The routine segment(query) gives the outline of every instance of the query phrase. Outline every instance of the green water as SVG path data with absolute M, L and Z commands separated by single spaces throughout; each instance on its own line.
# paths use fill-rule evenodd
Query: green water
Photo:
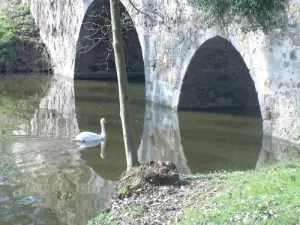
M 86 81 L 73 81 L 66 79 L 55 79 L 50 76 L 35 75 L 21 76 L 10 75 L 6 77 L 0 77 L 0 184 L 0 224 L 84 224 L 100 212 L 113 187 L 115 181 L 125 169 L 126 165 L 119 112 L 117 82 Z M 188 173 L 209 172 L 217 170 L 240 170 L 255 169 L 261 150 L 262 141 L 261 134 L 261 120 L 259 116 L 248 116 L 249 112 L 230 111 L 208 112 L 181 111 L 177 113 L 170 109 L 145 102 L 144 85 L 140 83 L 130 83 L 130 89 L 132 97 L 133 126 L 138 149 L 137 153 L 140 161 L 157 160 L 169 160 L 175 162 L 180 172 Z M 106 129 L 108 137 L 104 150 L 99 146 L 82 149 L 70 139 L 81 131 L 101 132 L 99 121 L 101 117 L 105 117 L 108 122 Z

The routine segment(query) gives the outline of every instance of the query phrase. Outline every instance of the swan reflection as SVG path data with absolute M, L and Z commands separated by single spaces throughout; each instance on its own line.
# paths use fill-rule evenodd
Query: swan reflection
M 101 148 L 100 155 L 103 160 L 106 156 L 107 155 L 105 151 L 106 140 L 99 140 L 97 141 L 81 142 L 76 142 L 77 145 L 79 145 L 80 150 L 84 150 L 85 148 L 89 148 L 99 146 L 97 145 L 101 144 L 100 147 Z

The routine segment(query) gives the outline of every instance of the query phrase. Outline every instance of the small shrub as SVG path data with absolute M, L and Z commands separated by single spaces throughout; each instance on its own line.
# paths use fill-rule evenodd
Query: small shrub
M 129 185 L 124 186 L 120 191 L 119 194 L 120 197 L 129 196 L 131 192 L 131 189 Z
M 229 16 L 239 15 L 243 18 L 247 18 L 249 24 L 243 28 L 245 29 L 243 30 L 250 31 L 250 30 L 254 31 L 261 28 L 265 31 L 267 31 L 269 27 L 281 24 L 283 18 L 277 14 L 281 11 L 282 12 L 285 0 L 274 0 L 270 1 L 264 0 L 190 0 L 193 5 L 198 8 L 203 12 L 204 16 L 204 20 L 207 24 L 208 28 L 217 23 L 222 23 L 226 14 Z
M 8 60 L 11 59 L 16 56 L 15 42 L 16 40 L 16 31 L 14 26 L 10 22 L 7 16 L 1 11 L 0 12 L 0 61 Z
M 30 9 L 28 5 L 22 3 L 20 4 L 19 4 L 13 14 L 12 12 L 10 18 L 12 20 L 15 25 L 17 29 L 17 34 L 21 40 L 23 36 L 28 37 L 33 37 L 38 36 L 38 30 L 33 17 L 32 16 L 30 12 Z

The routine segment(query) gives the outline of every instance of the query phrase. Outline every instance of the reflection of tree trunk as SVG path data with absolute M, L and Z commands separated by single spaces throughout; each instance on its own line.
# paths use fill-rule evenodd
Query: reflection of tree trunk
M 177 113 L 173 109 L 152 103 L 148 102 L 146 105 L 144 125 L 144 129 L 142 138 L 138 153 L 140 162 L 146 162 L 152 160 L 164 160 L 171 161 L 177 165 L 179 172 L 184 173 L 190 173 L 190 170 L 187 164 L 187 161 L 185 157 L 181 143 L 181 138 L 180 133 Z
M 270 137 L 264 136 L 262 142 L 262 148 L 256 165 L 256 169 L 260 169 L 276 163 L 282 163 L 292 161 L 300 158 L 300 148 L 298 145 L 282 140 Z
M 136 152 L 136 146 L 133 132 L 131 115 L 130 106 L 130 100 L 128 92 L 127 76 L 124 55 L 123 47 L 121 22 L 120 15 L 120 6 L 119 0 L 110 0 L 110 8 L 112 25 L 113 41 L 114 52 L 115 58 L 118 81 L 119 94 L 120 108 L 120 117 L 121 117 L 123 133 L 125 149 L 126 153 L 127 169 L 128 171 L 131 167 L 139 165 Z

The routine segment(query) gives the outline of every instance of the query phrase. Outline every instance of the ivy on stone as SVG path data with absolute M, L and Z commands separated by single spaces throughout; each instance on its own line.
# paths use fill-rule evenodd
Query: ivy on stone
M 278 13 L 282 11 L 284 7 L 284 2 L 287 0 L 190 0 L 192 4 L 200 9 L 203 14 L 206 25 L 209 27 L 219 23 L 224 24 L 224 21 L 228 22 L 228 18 L 232 17 L 237 15 L 248 20 L 248 24 L 243 27 L 245 31 L 254 31 L 258 29 L 261 29 L 266 32 L 270 27 L 275 26 L 282 24 L 282 17 Z

